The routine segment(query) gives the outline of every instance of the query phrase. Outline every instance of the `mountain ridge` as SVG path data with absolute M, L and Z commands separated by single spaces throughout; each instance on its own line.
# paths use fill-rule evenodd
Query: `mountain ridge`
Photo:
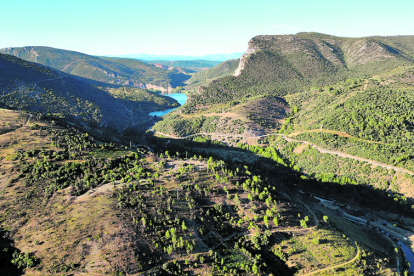
M 124 86 L 128 86 L 144 88 L 148 88 L 147 85 L 155 86 L 160 90 L 166 90 L 169 84 L 173 87 L 182 85 L 182 82 L 190 77 L 185 74 L 174 72 L 145 63 L 134 59 L 102 58 L 74 51 L 65 50 L 49 47 L 27 46 L 28 47 L 8 48 L 0 49 L 0 53 L 10 54 L 29 61 L 38 63 L 77 76 L 97 81 Z
M 295 35 L 275 35 L 277 36 L 264 35 L 256 36 L 249 41 L 247 49 L 242 58 L 238 69 L 234 76 L 240 75 L 248 57 L 255 54 L 259 51 L 269 51 L 285 55 L 295 54 L 297 52 L 303 52 L 307 57 L 314 58 L 318 57 L 326 60 L 336 65 L 343 66 L 348 69 L 370 62 L 382 61 L 387 58 L 396 57 L 397 54 L 413 63 L 414 49 L 409 49 L 408 53 L 394 48 L 394 43 L 385 44 L 386 41 L 392 42 L 396 37 L 374 37 L 348 38 L 333 36 L 317 33 L 299 33 Z M 411 35 L 406 37 L 413 39 Z
M 194 112 L 203 106 L 207 107 L 215 103 L 223 103 L 232 101 L 247 102 L 252 96 L 267 95 L 281 96 L 306 90 L 312 87 L 320 87 L 350 78 L 357 78 L 366 77 L 378 73 L 388 71 L 399 66 L 413 65 L 414 48 L 410 45 L 414 44 L 414 36 L 378 38 L 373 37 L 361 38 L 344 38 L 315 33 L 300 33 L 296 35 L 279 35 L 273 36 L 267 35 L 257 36 L 249 40 L 248 49 L 241 59 L 237 69 L 235 75 L 212 81 L 209 85 L 200 87 L 200 93 L 191 96 L 181 112 L 188 113 Z M 401 48 L 396 48 L 397 44 Z

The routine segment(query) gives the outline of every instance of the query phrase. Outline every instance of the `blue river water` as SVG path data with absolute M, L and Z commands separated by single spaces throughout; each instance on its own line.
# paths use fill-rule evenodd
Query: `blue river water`
M 175 99 L 176 100 L 182 105 L 187 101 L 187 97 L 185 94 L 181 93 L 172 93 L 169 95 L 164 95 Z M 176 108 L 172 108 L 161 111 L 157 111 L 149 113 L 148 115 L 154 116 L 155 115 L 159 117 L 164 115 L 174 110 L 179 107 L 174 107 Z
M 407 262 L 410 264 L 409 271 L 410 274 L 408 275 L 413 275 L 414 273 L 414 256 L 411 250 L 405 245 L 400 241 L 399 240 L 398 244 L 402 250 L 405 256 Z

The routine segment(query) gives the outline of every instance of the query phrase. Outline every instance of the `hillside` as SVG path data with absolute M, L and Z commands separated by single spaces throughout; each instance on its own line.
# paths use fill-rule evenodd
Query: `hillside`
M 92 56 L 77 52 L 47 47 L 34 46 L 32 47 L 21 47 L 0 49 L 0 53 L 13 55 L 28 61 L 34 62 L 51 67 L 69 74 L 101 82 L 125 86 L 129 86 L 143 88 L 155 88 L 160 90 L 166 89 L 169 83 L 172 87 L 181 86 L 183 81 L 187 80 L 190 77 L 184 74 L 170 71 L 147 64 L 134 59 L 109 58 Z
M 190 96 L 186 104 L 179 112 L 193 116 L 211 113 L 229 113 L 241 115 L 245 120 L 249 116 L 260 120 L 260 115 L 242 111 L 258 105 L 254 102 L 260 102 L 264 100 L 276 103 L 278 97 L 305 91 L 311 88 L 319 88 L 349 79 L 357 79 L 371 76 L 378 73 L 389 71 L 400 66 L 409 66 L 414 64 L 413 37 L 382 37 L 344 38 L 314 33 L 301 33 L 294 35 L 272 36 L 258 36 L 251 39 L 246 52 L 242 57 L 234 75 L 214 80 L 207 85 L 199 88 L 198 93 Z M 274 122 L 262 122 L 268 124 Z
M 412 111 L 414 107 L 414 67 L 399 67 L 392 71 L 374 76 L 368 79 L 349 80 L 318 90 L 314 90 L 289 96 L 286 97 L 295 111 L 291 115 L 289 122 L 283 126 L 282 131 L 301 140 L 311 141 L 326 148 L 334 149 L 364 157 L 370 158 L 384 163 L 396 165 L 414 172 L 414 163 L 412 147 L 414 134 L 414 119 Z
M 234 140 L 231 135 L 237 135 L 242 139 L 278 132 L 287 134 L 292 139 L 310 142 L 324 149 L 336 151 L 414 171 L 412 144 L 414 135 L 412 114 L 413 104 L 413 37 L 403 37 L 340 38 L 313 33 L 307 34 L 303 33 L 292 36 L 258 36 L 249 43 L 249 49 L 242 58 L 234 76 L 218 79 L 199 89 L 178 112 L 166 115 L 153 129 L 170 135 L 183 136 L 198 133 L 209 133 L 219 140 L 221 135 L 230 135 L 224 142 L 234 145 Z M 397 191 L 399 185 L 393 185 L 391 180 L 381 186 Z M 329 43 L 331 50 L 325 49 Z M 409 189 L 404 189 L 404 193 L 409 193 Z
M 349 205 L 360 201 L 363 207 L 342 208 L 341 212 L 366 213 L 368 205 L 396 211 L 406 208 L 383 195 L 375 194 L 382 203 L 374 199 L 364 201 L 361 196 L 373 191 L 361 185 L 340 192 L 348 186 L 314 182 L 299 177 L 299 173 L 291 169 L 274 150 L 253 153 L 254 146 L 237 150 L 189 141 L 168 141 L 154 137 L 150 139 L 155 152 L 99 140 L 75 128 L 32 118 L 27 114 L 0 108 L 1 128 L 8 126 L 11 130 L 0 135 L 0 181 L 1 191 L 0 202 L 1 260 L 0 267 L 5 275 L 104 275 L 108 274 L 127 275 L 222 275 L 226 273 L 234 275 L 305 275 L 310 272 L 329 276 L 334 271 L 341 274 L 373 274 L 392 275 L 399 270 L 403 271 L 407 267 L 398 266 L 393 244 L 381 234 L 365 225 L 354 224 L 334 213 L 330 206 L 320 205 L 317 200 L 297 191 L 301 189 L 316 192 L 321 186 L 330 187 L 330 197 L 341 196 Z M 231 161 L 220 160 L 220 156 L 233 153 L 239 157 Z M 217 150 L 221 155 L 214 154 L 211 150 Z M 359 189 L 356 197 L 353 189 Z M 375 219 L 366 215 L 374 223 Z
M 234 52 L 236 53 L 224 54 L 214 54 L 194 56 L 180 55 L 162 55 L 140 54 L 130 54 L 117 56 L 117 57 L 126 58 L 132 58 L 145 61 L 161 60 L 168 61 L 192 61 L 197 60 L 214 61 L 218 61 L 223 62 L 227 60 L 239 58 L 243 53 L 239 52 Z
M 343 38 L 313 33 L 300 33 L 296 35 L 272 36 L 258 36 L 250 40 L 247 51 L 242 57 L 238 67 L 233 77 L 228 77 L 212 82 L 207 87 L 203 87 L 199 95 L 193 95 L 182 112 L 191 113 L 203 106 L 209 106 L 235 100 L 239 102 L 246 102 L 253 96 L 271 95 L 280 96 L 296 93 L 314 87 L 319 87 L 349 78 L 358 78 L 393 69 L 398 66 L 413 64 L 414 54 L 411 46 L 412 36 L 404 39 L 399 37 L 377 38 L 373 37 L 361 38 Z
M 0 102 L 7 106 L 25 110 L 33 111 L 58 117 L 65 118 L 74 122 L 107 127 L 122 130 L 128 127 L 144 127 L 152 117 L 146 113 L 178 105 L 176 101 L 170 98 L 159 96 L 138 88 L 128 88 L 129 94 L 125 95 L 125 88 L 108 87 L 101 83 L 97 86 L 92 85 L 68 74 L 34 63 L 25 61 L 10 55 L 0 54 Z M 110 94 L 118 94 L 117 99 Z
M 235 71 L 238 66 L 240 59 L 234 59 L 227 61 L 223 62 L 213 67 L 196 73 L 192 75 L 190 79 L 186 81 L 187 86 L 186 89 L 190 90 L 195 89 L 202 85 L 206 85 L 212 81 L 216 79 L 224 77 L 233 75 Z
M 343 38 L 314 33 L 300 33 L 295 35 L 254 37 L 249 43 L 249 48 L 240 60 L 230 60 L 193 75 L 187 90 L 189 101 L 181 108 L 165 116 L 150 129 L 155 120 L 147 112 L 179 105 L 176 101 L 137 87 L 125 87 L 77 76 L 10 55 L 0 54 L 0 275 L 43 275 L 47 276 L 96 275 L 138 276 L 171 275 L 279 275 L 288 276 L 407 275 L 413 268 L 402 250 L 414 251 L 414 54 L 414 37 Z M 137 70 L 142 66 L 130 59 L 101 58 L 105 62 Z
M 179 69 L 177 67 L 181 68 L 182 69 L 186 69 L 186 72 L 191 73 L 192 70 L 192 73 L 199 71 L 205 70 L 205 69 L 213 67 L 218 64 L 222 62 L 218 61 L 202 60 L 175 60 L 171 61 L 163 60 L 143 60 L 144 62 L 152 64 L 159 64 L 172 68 L 176 68 L 178 69 L 173 69 L 171 70 L 175 70 Z

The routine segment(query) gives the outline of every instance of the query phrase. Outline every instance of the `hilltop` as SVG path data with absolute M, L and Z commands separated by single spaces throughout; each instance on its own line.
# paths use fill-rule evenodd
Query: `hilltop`
M 61 71 L 70 74 L 84 78 L 116 85 L 136 87 L 147 89 L 151 88 L 159 90 L 166 90 L 169 84 L 173 87 L 183 85 L 183 82 L 190 77 L 184 74 L 160 68 L 134 59 L 127 59 L 92 56 L 77 52 L 48 47 L 32 46 L 22 47 L 0 49 L 0 53 L 13 55 L 28 61 L 35 62 Z
M 412 46 L 414 37 L 410 36 L 404 37 L 388 37 L 344 38 L 313 33 L 300 33 L 295 35 L 271 36 L 259 36 L 252 38 L 249 42 L 247 51 L 242 57 L 234 75 L 211 82 L 208 86 L 202 88 L 200 93 L 191 97 L 182 112 L 191 113 L 203 106 L 207 107 L 216 104 L 233 101 L 246 102 L 252 97 L 266 95 L 280 96 L 300 92 L 313 87 L 321 87 L 349 78 L 359 78 L 390 70 L 399 66 L 414 64 L 414 50 Z

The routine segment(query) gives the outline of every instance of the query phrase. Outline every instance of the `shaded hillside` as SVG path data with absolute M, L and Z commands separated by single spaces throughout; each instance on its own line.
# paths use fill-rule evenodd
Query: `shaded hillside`
M 412 45 L 412 37 L 386 37 L 344 38 L 314 33 L 300 33 L 295 35 L 269 36 L 257 36 L 250 40 L 247 51 L 242 57 L 234 76 L 224 78 L 211 82 L 208 86 L 201 89 L 199 94 L 191 97 L 182 112 L 189 113 L 203 106 L 207 107 L 213 104 L 228 102 L 234 100 L 245 102 L 251 97 L 259 95 L 274 95 L 278 96 L 295 93 L 314 87 L 319 87 L 352 77 L 362 77 L 389 70 L 402 65 L 413 65 L 414 53 Z
M 224 77 L 233 75 L 233 74 L 238 66 L 240 59 L 233 59 L 221 63 L 213 67 L 194 74 L 192 76 L 189 80 L 186 81 L 187 85 L 187 89 L 191 90 L 196 88 L 201 85 L 206 85 L 212 81 L 216 79 Z
M 172 99 L 152 94 L 147 91 L 136 88 L 134 91 L 120 88 L 113 88 L 97 87 L 73 77 L 73 76 L 32 62 L 28 62 L 10 55 L 0 54 L 0 102 L 7 106 L 50 114 L 72 120 L 88 123 L 92 123 L 117 129 L 123 129 L 134 126 L 143 126 L 152 118 L 146 113 L 156 110 L 179 105 L 176 101 Z M 119 90 L 124 92 L 117 99 L 110 94 L 120 94 Z M 129 91 L 129 95 L 123 95 Z
M 67 73 L 89 79 L 112 84 L 145 88 L 152 86 L 157 86 L 161 89 L 166 88 L 170 83 L 173 87 L 182 85 L 182 82 L 190 77 L 184 74 L 173 72 L 144 63 L 134 59 L 108 58 L 103 58 L 92 56 L 77 52 L 47 47 L 34 46 L 30 47 L 6 48 L 0 50 L 1 53 L 13 55 L 28 61 L 35 62 L 54 68 Z

